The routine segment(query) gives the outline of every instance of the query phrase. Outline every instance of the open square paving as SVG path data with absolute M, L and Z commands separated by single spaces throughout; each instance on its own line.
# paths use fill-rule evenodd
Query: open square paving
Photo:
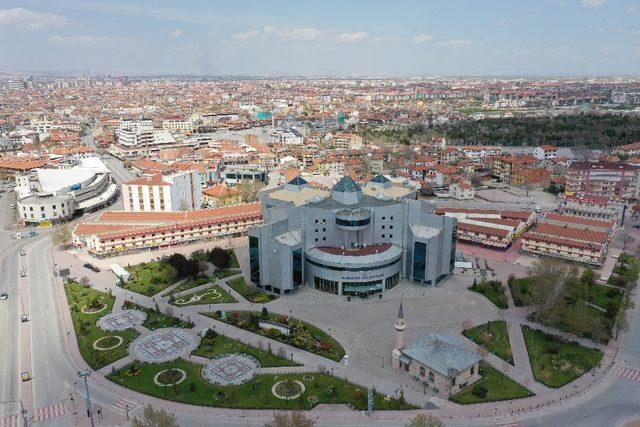
M 254 358 L 250 356 L 242 354 L 231 354 L 219 357 L 203 367 L 202 371 L 202 375 L 204 379 L 211 383 L 223 386 L 232 385 L 238 385 L 248 381 L 255 375 L 256 369 L 260 366 L 258 361 Z
M 132 329 L 143 323 L 147 316 L 146 312 L 139 310 L 125 310 L 121 312 L 108 314 L 98 320 L 97 324 L 102 330 L 109 331 L 122 331 L 128 329 Z
M 197 347 L 198 342 L 198 338 L 187 331 L 171 328 L 156 331 L 133 342 L 131 349 L 132 356 L 141 361 L 151 363 L 159 363 L 171 361 L 183 356 L 187 356 L 191 351 Z

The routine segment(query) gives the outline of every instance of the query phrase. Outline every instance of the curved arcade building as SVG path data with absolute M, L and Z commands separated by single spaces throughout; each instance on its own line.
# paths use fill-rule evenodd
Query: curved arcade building
M 416 192 L 394 184 L 379 174 L 362 189 L 352 178 L 345 176 L 329 191 L 313 187 L 298 176 L 283 187 L 261 194 L 264 224 L 249 230 L 251 279 L 260 289 L 277 294 L 287 294 L 304 284 L 326 292 L 342 295 L 367 295 L 388 290 L 404 279 L 427 285 L 435 285 L 452 271 L 455 257 L 455 219 L 434 214 L 434 205 L 413 199 Z

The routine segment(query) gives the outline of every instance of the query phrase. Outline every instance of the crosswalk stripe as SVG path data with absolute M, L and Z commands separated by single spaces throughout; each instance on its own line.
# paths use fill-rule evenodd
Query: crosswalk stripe
M 633 369 L 629 368 L 620 368 L 617 373 L 617 376 L 624 379 L 628 379 L 634 381 L 640 382 L 640 370 Z
M 494 419 L 495 422 L 497 427 L 520 427 L 520 424 L 514 419 L 512 415 L 508 414 L 507 414 L 503 416 L 495 416 Z
M 18 427 L 20 423 L 19 416 L 17 415 L 11 415 L 3 418 L 0 418 L 0 427 Z
M 57 403 L 59 404 L 52 405 L 45 407 L 37 409 L 32 419 L 35 422 L 41 422 L 48 419 L 57 417 L 62 416 L 66 414 L 66 409 L 64 403 Z
M 128 411 L 130 413 L 136 410 L 140 405 L 138 402 L 132 401 L 124 398 L 119 400 L 114 404 L 112 406 L 114 409 L 124 414 Z

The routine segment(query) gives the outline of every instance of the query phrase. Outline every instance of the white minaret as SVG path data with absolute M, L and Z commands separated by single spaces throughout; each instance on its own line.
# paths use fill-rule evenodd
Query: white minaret
M 406 323 L 404 319 L 403 310 L 402 299 L 400 304 L 397 318 L 395 322 L 395 344 L 394 348 L 392 352 L 392 366 L 396 369 L 400 368 L 400 364 L 399 359 L 401 354 L 401 350 L 404 346 L 404 331 L 406 327 Z

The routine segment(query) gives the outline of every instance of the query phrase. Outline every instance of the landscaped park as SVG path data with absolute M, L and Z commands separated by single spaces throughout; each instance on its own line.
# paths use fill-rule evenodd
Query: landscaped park
M 168 400 L 199 405 L 249 409 L 309 409 L 319 404 L 342 403 L 362 411 L 367 405 L 367 387 L 334 376 L 321 364 L 307 365 L 283 346 L 324 358 L 327 364 L 342 361 L 348 350 L 327 330 L 297 316 L 282 314 L 283 299 L 274 299 L 245 281 L 234 251 L 213 249 L 186 256 L 177 254 L 165 258 L 127 267 L 132 279 L 120 285 L 119 294 L 99 292 L 90 286 L 71 281 L 64 285 L 81 354 L 93 369 L 102 369 L 110 380 L 127 388 Z M 635 257 L 622 254 L 606 286 L 597 281 L 594 271 L 543 258 L 531 267 L 527 276 L 475 280 L 463 287 L 480 295 L 484 305 L 495 314 L 494 320 L 474 325 L 466 319 L 459 333 L 468 339 L 484 359 L 480 366 L 480 379 L 456 395 L 447 396 L 453 402 L 464 405 L 527 398 L 543 391 L 564 387 L 600 365 L 603 355 L 602 347 L 623 325 L 623 315 L 628 305 L 628 291 L 637 278 L 640 268 Z M 387 395 L 374 391 L 374 408 L 379 409 L 411 409 L 400 388 Z M 521 323 L 515 327 L 506 319 L 511 311 L 518 309 Z M 516 375 L 524 359 L 529 366 L 530 379 Z M 248 340 L 242 340 L 220 333 L 223 328 L 232 328 Z M 123 367 L 108 366 L 128 355 L 135 360 Z M 262 370 L 280 368 L 280 374 Z M 384 339 L 393 340 L 391 329 Z M 273 303 L 281 309 L 272 311 Z M 509 334 L 521 335 L 515 340 Z M 520 360 L 513 355 L 519 351 Z

